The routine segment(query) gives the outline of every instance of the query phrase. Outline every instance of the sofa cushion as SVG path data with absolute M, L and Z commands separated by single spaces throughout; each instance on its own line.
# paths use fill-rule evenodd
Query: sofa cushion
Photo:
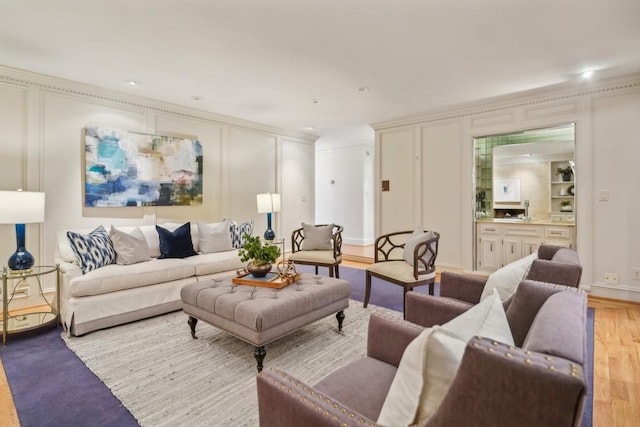
M 191 238 L 190 223 L 188 222 L 172 231 L 168 230 L 160 226 L 156 226 L 160 241 L 160 259 L 169 258 L 183 258 L 196 255 Z
M 509 299 L 515 292 L 519 284 L 525 277 L 532 263 L 537 257 L 537 252 L 534 253 L 521 259 L 515 261 L 505 266 L 490 274 L 484 287 L 480 300 L 481 301 L 493 294 L 494 289 L 497 291 L 502 301 Z
M 69 283 L 68 289 L 70 297 L 79 297 L 103 294 L 121 290 L 156 284 L 190 277 L 195 274 L 195 266 L 182 259 L 153 259 L 148 261 L 130 265 L 107 265 L 83 275 L 72 279 Z
M 334 226 L 333 224 L 325 225 L 315 225 L 302 223 L 304 238 L 302 241 L 302 245 L 301 249 L 306 250 L 333 250 L 332 241 L 332 234 Z
M 403 259 L 412 266 L 414 265 L 414 255 L 415 247 L 421 243 L 423 243 L 435 237 L 434 231 L 423 231 L 421 227 L 417 227 L 409 238 L 405 244 L 403 251 Z M 428 263 L 432 262 L 428 259 Z
M 148 244 L 151 258 L 157 258 L 161 255 L 160 251 L 159 242 L 159 236 L 157 231 L 154 225 L 144 225 L 139 227 L 146 239 Z M 126 231 L 126 228 L 122 227 L 120 228 Z
M 150 260 L 150 253 L 147 241 L 141 230 L 137 227 L 128 233 L 111 226 L 109 233 L 116 255 L 116 264 L 123 265 L 127 265 Z
M 227 271 L 232 271 L 243 268 L 246 264 L 241 261 L 236 248 L 228 251 L 210 253 L 206 254 L 201 254 L 183 259 L 195 267 L 195 274 L 198 276 L 202 276 Z
M 102 226 L 98 226 L 97 228 L 86 235 L 70 231 L 67 232 L 67 236 L 78 263 L 84 275 L 85 274 L 101 267 L 115 262 L 116 258 L 116 254 L 106 230 Z
M 252 235 L 254 225 L 254 221 L 249 221 L 239 224 L 234 221 L 230 222 L 230 229 L 233 247 L 234 248 L 238 249 L 242 247 L 244 243 L 244 234 Z
M 493 296 L 486 299 L 444 325 L 426 329 L 415 339 L 406 348 L 394 379 L 378 419 L 378 423 L 387 426 L 399 426 L 425 422 L 434 413 L 447 392 L 455 376 L 467 343 L 475 334 L 513 345 L 513 341 L 503 307 L 496 291 Z
M 193 248 L 196 253 L 200 251 L 199 242 L 199 228 L 190 224 L 190 228 L 191 240 Z M 184 222 L 179 223 L 169 222 L 164 222 L 166 223 L 160 224 L 160 226 L 170 231 L 174 231 L 185 224 Z M 156 233 L 157 236 L 157 230 Z
M 205 253 L 203 254 L 233 250 L 233 246 L 228 221 L 224 221 L 216 224 L 211 224 L 197 223 L 200 252 Z

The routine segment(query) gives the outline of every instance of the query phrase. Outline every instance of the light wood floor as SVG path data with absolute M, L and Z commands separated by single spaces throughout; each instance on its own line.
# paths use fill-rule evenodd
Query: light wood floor
M 594 358 L 593 425 L 597 427 L 622 426 L 626 427 L 640 426 L 640 304 L 589 297 L 589 306 L 595 308 L 594 341 Z M 0 427 L 20 426 L 1 362 L 0 363 Z M 343 251 L 346 255 L 343 264 L 352 267 L 363 268 L 368 264 L 364 260 L 374 257 L 372 247 L 362 247 L 343 245 Z

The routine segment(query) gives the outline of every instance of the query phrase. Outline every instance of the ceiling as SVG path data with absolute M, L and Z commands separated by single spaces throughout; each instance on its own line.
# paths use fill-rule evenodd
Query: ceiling
M 373 133 L 368 124 L 512 93 L 577 80 L 585 69 L 598 69 L 594 79 L 640 72 L 640 0 L 165 0 L 0 0 L 0 65 L 32 71 L 252 121 L 329 138 L 348 140 L 371 138 Z

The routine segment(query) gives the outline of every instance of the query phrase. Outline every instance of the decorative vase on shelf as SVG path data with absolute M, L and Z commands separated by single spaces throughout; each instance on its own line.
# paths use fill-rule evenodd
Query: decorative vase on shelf
M 572 175 L 572 173 L 565 173 L 563 174 L 562 175 L 562 181 L 567 182 L 571 181 Z
M 571 212 L 573 211 L 573 207 L 570 205 L 562 205 L 560 209 L 561 212 Z
M 261 278 L 266 276 L 271 270 L 272 266 L 270 263 L 256 264 L 254 262 L 250 262 L 247 266 L 247 271 L 257 278 Z

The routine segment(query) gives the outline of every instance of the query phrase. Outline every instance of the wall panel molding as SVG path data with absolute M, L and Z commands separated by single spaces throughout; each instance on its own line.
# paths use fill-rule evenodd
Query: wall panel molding
M 371 127 L 376 131 L 415 124 L 422 124 L 485 115 L 495 115 L 501 112 L 530 107 L 541 106 L 545 104 L 560 103 L 566 104 L 567 100 L 577 100 L 582 97 L 608 93 L 640 89 L 640 75 L 633 75 L 585 85 L 576 90 L 577 84 L 569 84 L 559 85 L 548 88 L 518 93 L 502 97 L 487 100 L 477 103 L 473 103 L 451 108 L 446 111 L 427 113 L 423 115 L 404 118 L 395 120 L 372 123 Z
M 36 87 L 42 90 L 69 95 L 75 97 L 89 98 L 104 102 L 117 104 L 121 107 L 126 106 L 165 114 L 185 119 L 200 120 L 212 124 L 237 126 L 243 128 L 249 128 L 264 132 L 292 137 L 312 142 L 317 141 L 317 136 L 249 121 L 229 116 L 194 109 L 166 102 L 113 90 L 104 89 L 82 83 L 62 79 L 31 72 L 0 66 L 0 83 L 30 87 Z

